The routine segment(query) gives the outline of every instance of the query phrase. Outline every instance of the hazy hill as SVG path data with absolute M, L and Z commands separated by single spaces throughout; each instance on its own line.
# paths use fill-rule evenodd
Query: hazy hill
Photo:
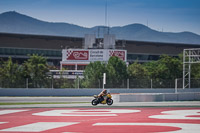
M 42 21 L 13 11 L 11 12 L 7 12 L 0 14 L 0 32 L 12 33 L 33 34 L 50 35 L 65 36 L 78 37 L 82 37 L 86 34 L 93 34 L 98 32 L 98 26 L 91 28 L 87 28 L 76 25 L 65 23 L 53 23 Z M 191 32 L 170 33 L 168 32 L 160 32 L 149 28 L 141 24 L 130 24 L 132 25 L 128 25 L 121 27 L 111 27 L 110 29 L 110 33 L 115 34 L 118 40 L 119 39 L 132 40 L 143 41 L 164 42 L 184 43 L 193 44 L 200 44 L 200 35 L 195 34 Z M 101 28 L 100 32 L 102 35 L 103 31 Z

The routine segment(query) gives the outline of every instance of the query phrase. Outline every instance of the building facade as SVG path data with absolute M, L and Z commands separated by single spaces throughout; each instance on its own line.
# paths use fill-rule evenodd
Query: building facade
M 60 62 L 62 65 L 62 49 L 74 49 L 81 50 L 85 49 L 85 38 L 72 37 L 56 36 L 34 35 L 14 34 L 4 33 L 0 33 L 0 58 L 4 60 L 11 56 L 13 60 L 21 63 L 29 57 L 28 55 L 35 54 L 41 55 L 47 58 L 48 63 L 51 65 L 56 66 L 60 69 Z M 107 49 L 123 50 L 127 51 L 127 61 L 130 64 L 137 60 L 137 61 L 141 63 L 159 59 L 160 55 L 164 54 L 172 56 L 178 56 L 178 54 L 182 53 L 183 49 L 194 48 L 200 48 L 200 44 L 183 44 L 171 43 L 149 42 L 138 41 L 122 40 L 115 40 L 115 46 L 111 48 L 109 46 Z M 96 38 L 92 40 L 95 42 L 101 42 L 103 38 Z M 96 45 L 94 42 L 94 48 Z M 88 48 L 88 52 L 89 50 L 91 48 Z M 72 67 L 75 69 L 77 67 Z M 113 38 L 111 41 L 113 42 Z

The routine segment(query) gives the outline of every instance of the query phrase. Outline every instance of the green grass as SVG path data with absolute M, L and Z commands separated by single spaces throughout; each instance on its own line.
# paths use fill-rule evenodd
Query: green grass
M 85 103 L 89 103 L 87 102 L 41 102 L 29 103 L 31 102 L 27 103 L 26 102 L 22 103 L 0 103 L 0 107 L 2 105 L 27 105 L 40 104 L 76 104 Z

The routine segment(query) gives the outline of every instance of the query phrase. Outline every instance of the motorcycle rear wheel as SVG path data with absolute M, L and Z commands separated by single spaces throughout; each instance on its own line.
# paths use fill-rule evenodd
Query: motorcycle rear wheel
M 107 99 L 107 105 L 112 105 L 113 104 L 113 100 L 111 99 Z

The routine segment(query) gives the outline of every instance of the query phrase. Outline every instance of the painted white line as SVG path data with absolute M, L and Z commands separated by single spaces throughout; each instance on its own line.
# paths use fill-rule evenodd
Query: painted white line
M 164 133 L 199 133 L 200 129 L 200 124 L 194 124 L 178 123 L 95 123 L 97 124 L 93 124 L 93 126 L 121 126 L 119 125 L 126 126 L 162 126 L 175 127 L 182 128 L 179 130 L 175 131 L 161 132 Z
M 26 111 L 30 111 L 28 110 L 0 110 L 0 115 L 3 115 L 13 113 L 21 112 Z
M 149 116 L 149 118 L 164 119 L 180 119 L 195 120 L 200 120 L 200 117 L 190 117 L 193 116 L 199 116 L 200 114 L 200 112 L 199 114 L 200 110 L 173 110 L 169 111 L 164 111 L 160 113 L 162 113 L 161 115 L 157 115 Z
M 9 123 L 7 122 L 0 122 L 0 124 Z
M 80 123 L 78 122 L 37 122 L 39 123 L 35 123 L 21 126 L 9 128 L 1 130 L 0 131 L 4 131 L 17 132 L 39 132 L 48 130 L 61 127 L 68 126 Z
M 65 133 L 82 133 L 80 132 L 62 132 Z

